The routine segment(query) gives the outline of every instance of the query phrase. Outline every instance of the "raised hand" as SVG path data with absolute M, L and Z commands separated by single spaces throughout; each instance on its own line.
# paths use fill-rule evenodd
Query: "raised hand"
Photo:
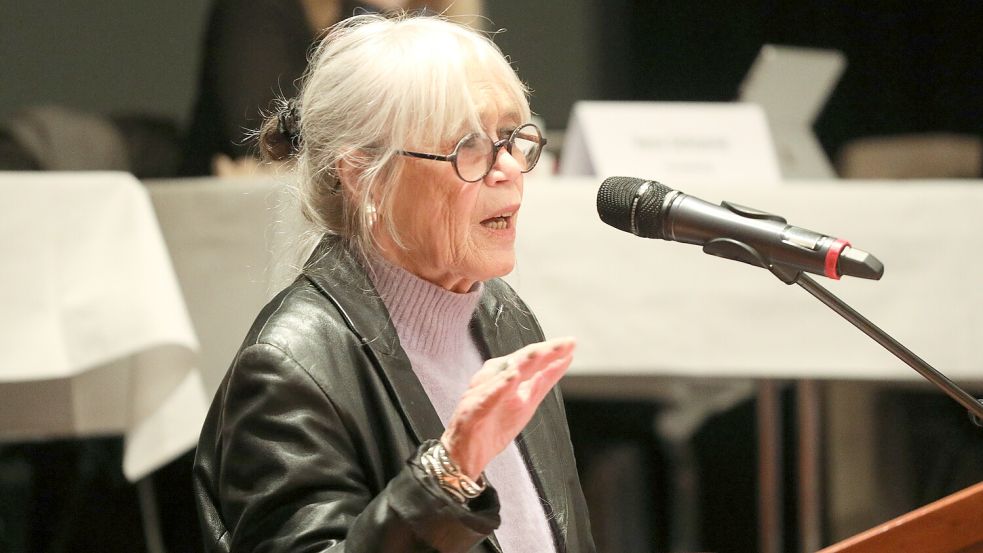
M 509 355 L 488 360 L 474 376 L 458 404 L 441 440 L 448 454 L 470 478 L 477 479 L 490 460 L 504 449 L 526 425 L 545 396 L 565 373 L 571 362 L 576 343 L 575 339 L 569 337 L 553 339 L 529 345 Z

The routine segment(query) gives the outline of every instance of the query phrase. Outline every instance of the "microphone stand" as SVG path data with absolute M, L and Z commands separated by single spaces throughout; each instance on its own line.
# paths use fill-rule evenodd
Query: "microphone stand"
M 841 316 L 908 365 L 968 410 L 970 420 L 978 427 L 983 427 L 983 400 L 978 400 L 855 310 L 810 277 L 799 271 L 773 265 L 767 268 L 786 284 L 797 284 Z M 804 477 L 805 492 L 799 496 L 800 522 L 803 544 L 810 551 L 815 551 L 821 544 L 821 521 L 818 484 L 818 472 L 809 478 L 809 471 L 815 471 L 817 460 L 815 451 L 811 456 L 808 452 L 804 461 L 800 458 L 800 467 L 807 472 Z M 811 481 L 816 487 L 807 486 Z
M 797 284 L 898 358 L 912 368 L 958 403 L 968 410 L 970 419 L 977 427 L 983 427 L 983 400 L 978 400 L 921 358 L 807 275 L 776 265 L 772 265 L 767 268 L 786 284 Z
M 978 400 L 930 365 L 803 272 L 781 265 L 770 263 L 756 250 L 743 242 L 727 238 L 718 238 L 706 242 L 703 247 L 704 253 L 739 261 L 767 269 L 786 285 L 797 284 L 841 316 L 908 365 L 968 410 L 972 422 L 978 427 L 983 427 L 983 400 Z M 815 498 L 819 495 L 816 475 L 807 479 L 812 485 L 805 485 L 806 493 L 800 493 L 800 523 L 804 550 L 813 551 L 819 548 L 821 525 L 819 512 Z M 762 529 L 767 530 L 780 523 L 780 517 L 774 507 L 759 506 L 764 521 Z M 767 480 L 779 478 L 773 469 L 762 469 L 762 477 L 769 473 L 763 484 L 779 490 L 777 483 Z M 781 550 L 781 543 L 773 537 L 762 541 L 765 550 L 772 552 Z M 816 470 L 815 463 L 803 464 L 807 473 Z
M 768 262 L 757 250 L 742 242 L 727 238 L 718 238 L 707 242 L 703 247 L 704 253 L 736 260 L 766 268 L 786 285 L 797 284 L 852 324 L 912 368 L 969 411 L 970 420 L 977 426 L 983 428 L 983 400 L 979 400 L 961 388 L 937 370 L 807 275 L 799 271 L 780 265 Z

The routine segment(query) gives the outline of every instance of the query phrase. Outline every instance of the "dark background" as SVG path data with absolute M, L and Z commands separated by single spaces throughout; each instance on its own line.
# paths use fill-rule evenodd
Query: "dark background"
M 515 57 L 520 74 L 536 89 L 532 104 L 552 128 L 564 127 L 573 99 L 729 101 L 737 98 L 739 85 L 763 43 L 838 49 L 846 55 L 848 67 L 815 128 L 826 151 L 834 156 L 847 140 L 864 136 L 933 131 L 983 134 L 983 3 L 974 0 L 897 2 L 800 0 L 792 1 L 659 0 L 613 0 L 587 3 L 553 17 L 556 4 L 526 7 L 527 19 L 507 10 L 508 1 L 491 3 L 491 18 L 510 30 L 497 41 Z
M 739 85 L 761 46 L 767 43 L 839 49 L 846 54 L 849 66 L 815 128 L 823 145 L 833 155 L 851 138 L 904 132 L 949 131 L 983 135 L 983 2 L 971 0 L 896 2 L 799 0 L 795 1 L 583 0 L 551 1 L 485 0 L 490 30 L 508 29 L 495 38 L 534 90 L 533 108 L 545 118 L 550 129 L 564 129 L 573 102 L 582 99 L 682 100 L 723 101 L 735 99 Z M 101 113 L 135 112 L 163 116 L 185 126 L 193 101 L 207 0 L 177 0 L 161 3 L 148 0 L 38 0 L 34 2 L 0 2 L 0 122 L 23 105 L 55 103 Z

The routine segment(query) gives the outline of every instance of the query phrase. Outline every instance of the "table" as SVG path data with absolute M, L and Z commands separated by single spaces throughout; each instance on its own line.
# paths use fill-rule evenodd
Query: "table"
M 126 173 L 0 173 L 0 260 L 0 301 L 4 314 L 0 327 L 4 346 L 0 350 L 0 440 L 31 440 L 123 434 L 124 438 L 123 474 L 131 481 L 141 481 L 155 470 L 194 446 L 208 406 L 197 363 L 197 342 L 146 191 L 139 181 Z
M 777 423 L 773 382 L 800 381 L 806 415 L 814 415 L 815 386 L 821 381 L 918 382 L 921 377 L 802 291 L 785 286 L 764 270 L 704 255 L 698 247 L 637 238 L 603 225 L 596 216 L 594 201 L 598 184 L 594 179 L 532 177 L 527 180 L 517 243 L 518 265 L 509 280 L 534 311 L 549 335 L 573 335 L 579 337 L 578 353 L 564 387 L 571 393 L 598 395 L 651 393 L 666 396 L 666 383 L 679 377 L 762 383 L 763 421 Z M 983 356 L 973 343 L 983 330 L 983 294 L 977 284 L 983 274 L 983 262 L 974 257 L 977 215 L 983 205 L 982 182 L 796 181 L 777 186 L 691 185 L 682 191 L 715 203 L 728 200 L 781 214 L 797 226 L 833 233 L 878 256 L 887 268 L 882 281 L 845 280 L 823 284 L 959 383 L 983 383 Z M 148 184 L 201 340 L 204 374 L 210 390 L 216 387 L 250 322 L 284 276 L 278 259 L 298 222 L 290 207 L 289 181 L 254 179 L 227 181 L 203 179 L 192 181 L 155 181 Z M 773 517 L 779 501 L 765 489 L 761 507 L 772 528 L 781 527 Z M 803 464 L 812 489 L 819 485 L 814 457 Z M 811 455 L 817 455 L 815 421 L 803 421 L 812 431 Z M 774 455 L 776 444 L 763 444 L 764 459 Z M 805 496 L 810 512 L 807 519 L 818 514 L 813 500 Z M 762 436 L 775 438 L 776 429 L 765 427 Z
M 550 333 L 591 337 L 579 346 L 573 374 L 608 375 L 658 374 L 682 376 L 885 380 L 918 381 L 916 374 L 798 288 L 785 286 L 767 272 L 750 266 L 705 255 L 695 246 L 638 238 L 602 224 L 593 209 L 597 182 L 575 180 L 528 183 L 521 214 L 518 247 L 519 264 L 510 279 Z M 979 209 L 983 208 L 983 181 L 955 185 L 942 182 L 899 183 L 895 182 L 801 181 L 777 187 L 739 187 L 691 186 L 685 192 L 714 203 L 727 199 L 785 216 L 792 224 L 838 235 L 875 254 L 887 266 L 882 280 L 823 280 L 824 285 L 955 379 L 980 381 L 983 356 L 975 342 L 983 333 L 982 290 L 983 261 L 973 255 Z
M 286 183 L 264 178 L 242 178 L 230 179 L 196 178 L 188 179 L 148 181 L 147 187 L 200 343 L 199 350 L 203 378 L 209 398 L 213 395 L 252 323 L 265 303 L 296 275 L 291 270 L 295 260 L 288 259 L 300 220 Z

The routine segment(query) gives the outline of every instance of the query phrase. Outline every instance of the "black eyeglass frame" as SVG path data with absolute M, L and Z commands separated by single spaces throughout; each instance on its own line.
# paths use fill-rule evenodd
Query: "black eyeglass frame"
M 401 155 L 428 160 L 451 162 L 457 176 L 464 182 L 472 183 L 480 181 L 488 175 L 494 166 L 499 150 L 504 146 L 507 152 L 512 156 L 512 148 L 521 130 L 530 127 L 534 128 L 539 138 L 539 150 L 535 160 L 521 173 L 528 173 L 537 165 L 543 149 L 547 143 L 547 139 L 543 135 L 538 126 L 533 123 L 526 123 L 513 130 L 509 137 L 492 142 L 492 149 L 491 162 L 481 176 L 472 180 L 465 179 L 461 174 L 457 164 L 458 152 L 466 140 L 479 133 L 470 133 L 459 140 L 452 153 L 447 155 L 416 152 L 403 150 L 398 151 Z

